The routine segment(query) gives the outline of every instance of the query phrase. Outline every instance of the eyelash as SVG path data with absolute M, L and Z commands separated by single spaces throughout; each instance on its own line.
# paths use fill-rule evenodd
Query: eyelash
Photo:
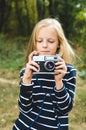
M 42 41 L 43 40 L 39 41 L 36 40 L 36 42 L 37 42 L 41 43 Z M 47 41 L 50 43 L 54 43 L 54 41 Z
M 43 41 L 36 41 L 40 43 Z
M 54 43 L 54 41 L 49 41 L 50 43 Z

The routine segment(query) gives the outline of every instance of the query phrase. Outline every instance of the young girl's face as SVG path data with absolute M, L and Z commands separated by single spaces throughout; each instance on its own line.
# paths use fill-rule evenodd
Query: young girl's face
M 56 30 L 52 28 L 49 26 L 45 27 L 43 27 L 40 29 L 39 30 L 36 37 L 36 52 L 37 50 L 39 54 L 42 55 L 55 55 L 58 47 L 58 39 L 57 35 Z

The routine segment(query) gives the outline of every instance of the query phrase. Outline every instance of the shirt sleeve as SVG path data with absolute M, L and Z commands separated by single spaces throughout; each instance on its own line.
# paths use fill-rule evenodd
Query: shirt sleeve
M 59 110 L 62 114 L 66 114 L 72 109 L 74 102 L 75 89 L 76 83 L 76 69 L 72 67 L 70 67 L 70 69 L 69 67 L 66 75 L 63 80 L 63 85 L 62 89 L 58 90 L 56 90 L 56 87 L 54 88 L 56 100 L 57 102 L 57 106 Z
M 23 113 L 28 113 L 32 108 L 32 98 L 33 84 L 35 83 L 28 84 L 24 84 L 22 83 L 22 79 L 24 74 L 24 70 L 23 69 L 20 73 L 20 92 L 18 102 L 19 107 L 20 111 L 25 112 Z

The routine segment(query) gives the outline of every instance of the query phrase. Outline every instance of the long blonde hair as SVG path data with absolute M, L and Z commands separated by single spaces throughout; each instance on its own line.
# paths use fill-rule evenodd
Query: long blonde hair
M 34 51 L 36 43 L 36 38 L 37 32 L 38 32 L 40 28 L 48 26 L 50 26 L 56 30 L 58 38 L 59 44 L 59 51 L 57 48 L 57 53 L 60 54 L 65 61 L 67 63 L 71 63 L 72 61 L 72 56 L 74 56 L 74 52 L 70 45 L 69 44 L 66 37 L 65 36 L 61 25 L 60 22 L 59 23 L 56 19 L 52 18 L 46 18 L 44 19 L 39 21 L 34 28 L 31 36 L 29 40 L 27 53 L 26 60 L 26 64 L 28 61 L 28 57 L 31 52 Z

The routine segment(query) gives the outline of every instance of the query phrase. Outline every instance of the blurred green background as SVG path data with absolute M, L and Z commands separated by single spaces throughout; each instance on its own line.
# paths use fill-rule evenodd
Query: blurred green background
M 77 69 L 77 86 L 75 100 L 75 104 L 74 108 L 70 114 L 70 130 L 86 130 L 86 95 L 85 97 L 86 91 L 86 39 L 86 0 L 0 0 L 0 123 L 0 129 L 3 130 L 10 130 L 17 116 L 18 112 L 17 102 L 19 90 L 18 84 L 19 80 L 19 72 L 20 70 L 23 66 L 24 65 L 27 48 L 28 41 L 35 24 L 40 20 L 44 18 L 51 17 L 58 19 L 62 25 L 63 28 L 66 36 L 70 44 L 75 51 L 76 55 L 76 60 L 75 64 Z

